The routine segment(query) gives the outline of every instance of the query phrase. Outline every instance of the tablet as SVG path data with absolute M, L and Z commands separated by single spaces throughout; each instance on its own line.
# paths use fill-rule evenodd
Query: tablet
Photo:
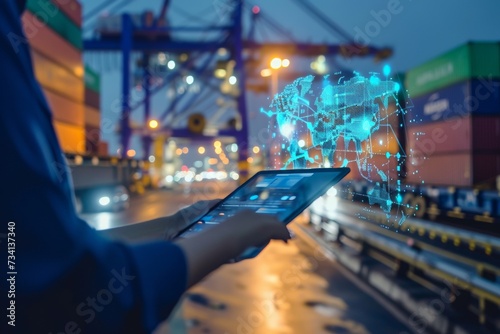
M 273 170 L 261 171 L 257 173 L 216 205 L 206 214 L 177 235 L 180 237 L 186 238 L 216 225 L 226 220 L 242 210 L 251 210 L 257 213 L 276 215 L 281 222 L 288 224 L 315 200 L 343 178 L 350 172 L 350 168 L 317 168 L 315 169 Z

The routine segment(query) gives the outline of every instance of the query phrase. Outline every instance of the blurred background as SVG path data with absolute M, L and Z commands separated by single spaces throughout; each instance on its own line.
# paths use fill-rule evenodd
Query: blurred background
M 388 0 L 372 1 L 282 0 L 187 0 L 131 0 L 87 1 L 29 0 L 22 22 L 32 50 L 35 73 L 51 106 L 55 130 L 72 171 L 77 210 L 91 226 L 102 231 L 174 213 L 183 206 L 203 199 L 224 197 L 258 170 L 298 166 L 290 163 L 292 142 L 288 129 L 273 116 L 282 111 L 273 103 L 295 79 L 312 75 L 341 85 L 343 78 L 382 78 L 399 88 L 380 95 L 374 113 L 384 115 L 387 126 L 370 132 L 370 142 L 357 146 L 344 135 L 334 137 L 339 150 L 329 157 L 313 157 L 325 148 L 312 143 L 313 133 L 295 137 L 295 143 L 315 159 L 299 164 L 308 167 L 348 166 L 353 170 L 346 180 L 315 202 L 292 226 L 298 237 L 289 247 L 272 244 L 259 258 L 220 270 L 189 292 L 175 314 L 157 332 L 228 333 L 492 333 L 500 331 L 500 25 L 497 19 L 500 3 L 493 0 L 472 1 Z M 324 124 L 339 125 L 325 115 Z M 370 152 L 369 157 L 359 158 L 362 152 Z M 382 136 L 390 124 L 391 134 Z M 350 126 L 344 118 L 342 126 Z

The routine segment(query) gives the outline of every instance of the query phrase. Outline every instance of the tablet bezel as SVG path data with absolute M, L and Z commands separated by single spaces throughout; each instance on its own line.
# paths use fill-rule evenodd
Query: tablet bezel
M 241 185 L 235 189 L 223 199 L 212 207 L 205 213 L 196 218 L 192 223 L 177 234 L 175 238 L 180 237 L 184 233 L 190 229 L 201 220 L 201 219 L 222 204 L 229 198 L 241 189 L 245 187 L 256 178 L 268 174 L 290 174 L 313 173 L 324 173 L 339 172 L 338 177 L 326 184 L 325 187 L 321 188 L 302 205 L 290 214 L 284 222 L 285 225 L 289 223 L 294 219 L 309 206 L 320 196 L 328 191 L 328 189 L 336 184 L 346 176 L 350 172 L 350 168 L 346 167 L 342 167 L 338 168 L 321 168 L 299 169 L 265 170 L 259 171 Z

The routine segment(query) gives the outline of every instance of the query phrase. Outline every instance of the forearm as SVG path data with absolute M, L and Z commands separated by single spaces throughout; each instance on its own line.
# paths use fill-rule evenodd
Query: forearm
M 169 222 L 168 217 L 163 217 L 144 222 L 122 226 L 105 230 L 97 231 L 102 235 L 112 239 L 116 239 L 134 242 L 152 239 L 163 239 L 168 232 L 170 227 L 178 232 L 173 220 L 170 225 Z
M 190 287 L 198 282 L 211 272 L 227 262 L 231 259 L 235 258 L 243 252 L 250 244 L 241 238 L 239 231 L 235 231 L 232 227 L 225 224 L 225 226 L 220 225 L 204 232 L 186 239 L 181 239 L 176 242 L 183 250 L 187 259 L 188 271 L 188 287 Z

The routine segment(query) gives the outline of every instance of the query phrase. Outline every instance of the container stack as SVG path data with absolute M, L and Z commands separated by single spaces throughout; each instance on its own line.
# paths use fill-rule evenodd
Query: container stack
M 390 96 L 388 99 L 387 109 L 384 105 L 381 98 L 374 101 L 378 106 L 377 112 L 381 121 L 379 128 L 371 134 L 369 139 L 361 142 L 361 149 L 358 153 L 355 142 L 351 140 L 346 144 L 344 136 L 340 136 L 336 143 L 337 145 L 334 156 L 333 167 L 347 166 L 351 168 L 351 172 L 344 178 L 347 180 L 369 180 L 377 182 L 385 182 L 389 183 L 400 178 L 404 173 L 404 165 L 405 161 L 402 149 L 403 145 L 400 141 L 405 138 L 400 134 L 401 114 L 397 110 L 401 108 L 398 104 L 402 103 L 404 99 L 397 96 Z M 403 87 L 403 74 L 397 74 L 391 80 L 397 82 Z
M 86 141 L 86 152 L 90 154 L 99 154 L 100 138 L 100 125 L 101 121 L 100 104 L 100 78 L 98 74 L 86 65 L 85 70 L 85 114 L 84 118 Z M 107 156 L 107 151 L 106 154 L 102 154 Z
M 65 152 L 74 153 L 85 153 L 85 130 L 84 85 L 84 70 L 82 62 L 81 6 L 77 0 L 61 1 L 39 0 L 28 0 L 27 9 L 22 18 L 24 30 L 31 47 L 35 75 L 41 85 L 52 110 L 54 127 L 59 139 L 60 145 Z
M 410 97 L 406 118 L 407 134 L 407 152 L 410 157 L 407 166 L 407 182 L 455 186 L 473 186 L 493 183 L 500 172 L 500 43 L 486 42 L 473 42 L 461 46 L 408 72 L 406 78 L 406 84 Z

